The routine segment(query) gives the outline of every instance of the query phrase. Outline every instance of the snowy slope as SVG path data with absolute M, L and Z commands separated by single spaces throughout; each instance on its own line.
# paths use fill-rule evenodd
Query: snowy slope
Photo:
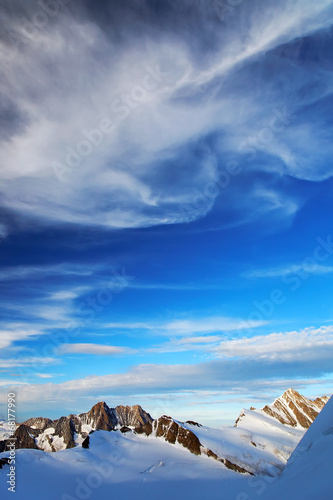
M 318 416 L 296 448 L 289 461 L 282 475 L 272 486 L 269 493 L 269 500 L 279 500 L 289 498 L 293 500 L 330 500 L 333 496 L 333 404 L 333 396 L 331 398 Z
M 255 474 L 277 475 L 282 471 L 289 457 L 304 433 L 304 429 L 293 429 L 292 427 L 284 425 L 269 416 L 264 414 L 259 410 L 243 410 L 243 415 L 246 417 L 239 421 L 237 427 L 228 427 L 220 429 L 213 429 L 203 426 L 198 428 L 188 424 L 182 424 L 196 434 L 203 445 L 210 449 L 218 455 L 224 457 Z
M 130 432 L 123 434 L 119 431 L 110 432 L 98 431 L 90 435 L 90 450 L 79 447 L 50 454 L 40 450 L 17 450 L 17 489 L 15 495 L 15 500 L 45 500 L 70 500 L 81 498 L 90 498 L 104 500 L 117 497 L 125 498 L 170 500 L 170 498 L 200 500 L 206 497 L 208 490 L 210 499 L 221 500 L 221 491 L 225 500 L 236 498 L 239 492 L 246 488 L 249 477 L 226 469 L 222 464 L 204 456 L 195 456 L 178 444 L 173 445 L 161 439 L 152 439 Z M 13 498 L 13 494 L 6 489 L 6 467 L 0 470 L 0 483 L 1 499 Z

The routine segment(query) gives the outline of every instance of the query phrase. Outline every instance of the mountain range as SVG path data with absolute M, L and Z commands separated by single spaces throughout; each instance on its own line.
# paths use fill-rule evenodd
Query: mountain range
M 101 459 L 114 469 L 119 469 L 116 476 L 133 482 L 154 478 L 157 482 L 170 475 L 174 481 L 180 474 L 183 479 L 192 475 L 196 480 L 206 473 L 215 481 L 228 470 L 233 483 L 237 484 L 236 476 L 246 478 L 261 477 L 265 486 L 281 475 L 294 449 L 298 447 L 304 435 L 329 400 L 326 396 L 311 401 L 290 388 L 271 404 L 259 409 L 243 409 L 233 426 L 214 429 L 191 420 L 182 422 L 166 415 L 155 419 L 138 405 L 110 407 L 104 402 L 97 403 L 86 413 L 74 414 L 54 420 L 42 417 L 31 418 L 18 425 L 14 434 L 20 461 L 26 460 L 24 468 L 31 471 L 31 464 L 37 460 L 49 474 L 50 464 L 85 462 L 95 468 Z M 9 435 L 6 423 L 1 421 L 0 429 L 0 455 L 4 472 L 6 469 L 6 445 Z M 84 469 L 75 471 L 79 478 Z M 112 474 L 112 485 L 116 477 Z

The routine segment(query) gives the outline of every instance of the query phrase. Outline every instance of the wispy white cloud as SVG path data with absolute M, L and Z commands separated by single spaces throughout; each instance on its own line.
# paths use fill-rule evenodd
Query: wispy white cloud
M 267 278 L 282 277 L 290 274 L 294 274 L 300 272 L 305 272 L 311 274 L 320 275 L 324 275 L 333 273 L 333 266 L 326 266 L 315 263 L 314 265 L 296 264 L 292 264 L 284 266 L 262 269 L 255 269 L 247 272 L 243 274 L 244 277 L 251 278 Z
M 149 331 L 153 331 L 156 335 L 173 336 L 192 335 L 196 333 L 202 333 L 225 332 L 245 330 L 259 327 L 267 324 L 269 322 L 262 320 L 244 320 L 240 318 L 218 317 L 206 317 L 198 319 L 182 319 L 165 322 L 131 322 L 108 323 L 103 326 L 108 329 L 131 330 L 136 330 L 140 329 Z
M 2 349 L 6 348 L 10 346 L 17 341 L 28 340 L 36 337 L 43 334 L 43 331 L 39 328 L 34 328 L 30 326 L 28 327 L 25 325 L 20 325 L 16 326 L 15 324 L 9 329 L 4 329 L 0 330 L 0 348 Z
M 173 338 L 169 341 L 148 349 L 149 352 L 157 352 L 161 353 L 197 351 L 212 357 L 230 359 L 234 358 L 253 359 L 288 361 L 301 359 L 306 360 L 316 358 L 323 355 L 326 356 L 325 349 L 329 350 L 333 349 L 333 326 L 324 326 L 318 329 L 311 327 L 298 331 L 272 333 L 264 335 L 246 336 L 241 335 L 237 338 L 229 339 L 222 335 L 213 335 Z
M 1 143 L 2 171 L 0 185 L 5 208 L 38 219 L 123 228 L 180 223 L 184 218 L 178 206 L 193 203 L 195 190 L 217 181 L 219 160 L 227 155 L 239 156 L 239 147 L 253 132 L 253 122 L 261 123 L 277 105 L 284 104 L 272 81 L 267 83 L 260 96 L 250 92 L 247 83 L 252 77 L 251 63 L 259 59 L 264 62 L 267 52 L 328 25 L 329 17 L 325 10 L 331 3 L 327 0 L 320 2 L 308 1 L 305 8 L 298 2 L 287 1 L 251 9 L 244 2 L 237 9 L 249 21 L 241 25 L 231 22 L 222 30 L 217 18 L 213 23 L 206 7 L 197 6 L 197 16 L 203 15 L 216 38 L 208 58 L 195 57 L 188 34 L 184 32 L 184 38 L 171 37 L 168 31 L 151 33 L 143 40 L 138 36 L 135 44 L 122 45 L 110 40 L 98 24 L 87 18 L 83 30 L 81 16 L 62 15 L 45 30 L 38 30 L 25 46 L 13 56 L 13 47 L 5 40 L 1 42 L 1 53 L 5 60 L 6 70 L 3 85 L 4 101 L 16 102 L 19 130 Z M 305 142 L 306 130 L 295 122 L 288 127 L 288 138 L 275 135 L 265 147 L 257 146 L 257 152 L 264 151 L 284 164 L 287 175 L 314 180 L 330 176 L 332 172 L 325 162 L 326 170 L 312 161 L 311 155 L 303 155 L 302 160 L 310 159 L 305 167 L 297 161 Z M 281 212 L 284 218 L 292 217 L 297 209 L 296 201 L 290 199 L 287 208 L 277 188 L 271 187 L 270 197 L 260 189 L 253 193 L 257 207 L 263 202 Z M 304 80 L 313 81 L 312 73 L 287 64 L 280 57 L 281 73 L 291 80 L 291 92 L 297 92 Z M 104 118 L 113 121 L 113 130 L 102 134 L 103 138 L 88 143 L 89 154 L 79 153 L 81 141 L 86 141 L 90 131 L 98 129 Z M 191 156 L 190 143 L 217 131 L 221 132 L 223 140 L 216 149 L 206 144 L 202 151 Z M 212 209 L 218 196 L 218 191 L 189 214 L 193 221 L 204 216 Z M 53 171 L 54 162 L 79 165 L 59 183 Z M 246 87 L 229 85 L 221 96 L 220 85 L 238 71 L 246 71 L 238 80 L 246 82 Z M 144 98 L 129 105 L 121 100 L 137 92 L 138 87 L 143 88 Z M 316 142 L 317 151 L 324 150 L 322 134 L 311 129 L 311 140 Z M 201 95 L 202 86 L 207 88 L 207 99 L 198 106 L 188 98 Z M 5 20 L 8 29 L 23 30 L 17 22 L 6 15 Z M 156 83 L 154 90 L 146 91 L 142 85 L 147 78 Z M 256 163 L 255 168 L 267 170 L 267 160 Z M 57 76 L 46 70 L 51 63 L 58 71 Z M 324 72 L 321 78 L 329 85 L 331 77 Z M 64 48 L 69 44 L 76 49 L 69 51 Z M 108 56 L 117 53 L 117 62 Z M 291 99 L 292 112 L 297 110 Z
M 36 375 L 39 378 L 44 379 L 55 378 L 53 377 L 58 376 L 60 375 L 56 375 L 51 373 L 35 373 L 35 377 Z
M 65 354 L 70 353 L 84 354 L 101 355 L 107 356 L 109 355 L 128 354 L 136 351 L 125 347 L 107 345 L 90 343 L 76 343 L 74 344 L 65 344 L 60 348 L 60 352 Z
M 242 320 L 242 319 L 223 317 L 210 317 L 194 320 L 178 320 L 167 323 L 164 326 L 164 330 L 172 335 L 191 335 L 194 333 L 208 333 L 222 331 L 238 331 L 238 330 L 254 328 L 267 324 L 267 321 Z
M 6 368 L 27 367 L 29 370 L 31 366 L 36 367 L 34 366 L 52 365 L 62 363 L 59 359 L 47 357 L 42 357 L 31 356 L 27 357 L 13 358 L 4 359 L 0 359 L 0 368 Z
M 19 280 L 33 277 L 56 276 L 62 275 L 63 276 L 90 276 L 94 273 L 95 267 L 90 265 L 88 269 L 85 265 L 73 263 L 63 263 L 51 265 L 49 264 L 37 266 L 32 265 L 28 266 L 2 267 L 0 275 L 0 280 Z
M 218 357 L 231 358 L 253 358 L 273 361 L 275 360 L 295 362 L 299 360 L 305 361 L 330 356 L 333 351 L 333 326 L 323 326 L 319 328 L 311 327 L 298 331 L 283 332 L 237 339 L 227 340 L 223 340 L 216 346 L 212 348 L 212 352 Z

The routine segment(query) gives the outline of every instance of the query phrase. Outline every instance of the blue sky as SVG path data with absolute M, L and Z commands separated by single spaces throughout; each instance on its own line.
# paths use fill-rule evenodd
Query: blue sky
M 331 393 L 333 348 L 333 315 L 332 146 L 332 1 L 245 1 L 241 2 L 147 1 L 101 2 L 5 2 L 1 12 L 1 59 L 4 72 L 1 121 L 0 286 L 1 290 L 0 365 L 3 413 L 8 388 L 16 388 L 19 420 L 38 414 L 53 417 L 87 410 L 100 399 L 111 405 L 139 403 L 155 416 L 166 413 L 217 425 L 234 420 L 243 406 L 262 406 L 291 386 L 309 396 Z

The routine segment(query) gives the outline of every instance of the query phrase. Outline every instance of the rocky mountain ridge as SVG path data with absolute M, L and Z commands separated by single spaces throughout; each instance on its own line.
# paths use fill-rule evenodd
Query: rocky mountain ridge
M 300 427 L 307 430 L 330 398 L 327 396 L 318 397 L 314 401 L 303 396 L 293 389 L 289 388 L 270 405 L 266 405 L 260 410 L 251 407 L 250 410 L 266 414 L 285 425 L 289 425 L 293 427 Z M 243 409 L 234 425 L 236 427 L 243 421 L 246 416 L 245 412 Z
M 138 405 L 130 406 L 124 406 L 120 405 L 115 408 L 109 408 L 105 402 L 99 402 L 92 407 L 90 411 L 77 415 L 72 414 L 66 417 L 64 416 L 54 420 L 42 417 L 31 418 L 18 425 L 14 434 L 16 441 L 16 448 L 40 449 L 46 451 L 50 451 L 54 452 L 63 449 L 73 448 L 77 445 L 81 445 L 85 440 L 90 432 L 97 430 L 114 431 L 118 428 L 129 427 L 138 427 L 153 421 L 152 417 Z M 0 451 L 5 450 L 6 439 L 0 443 Z
M 266 405 L 262 410 L 267 414 L 278 420 L 282 423 L 295 427 L 300 426 L 306 429 L 308 429 L 327 402 L 329 398 L 327 396 L 319 397 L 314 400 L 309 399 L 303 396 L 290 387 L 283 395 L 278 398 L 270 405 Z
M 243 410 L 235 424 L 236 429 L 211 429 L 191 420 L 180 422 L 167 415 L 155 419 L 138 405 L 110 407 L 102 401 L 94 405 L 88 412 L 52 420 L 44 417 L 30 418 L 18 426 L 15 432 L 16 447 L 54 452 L 79 446 L 89 448 L 89 434 L 99 430 L 111 432 L 132 433 L 150 438 L 162 439 L 168 443 L 181 445 L 194 455 L 204 455 L 222 463 L 228 468 L 241 473 L 275 475 L 280 473 L 293 450 L 310 424 L 316 417 L 329 398 L 325 397 L 309 400 L 292 389 L 288 389 L 285 393 L 269 405 L 260 410 L 253 409 Z M 6 440 L 1 440 L 0 445 L 0 452 L 6 450 Z M 263 426 L 271 432 L 269 440 L 266 434 L 261 432 Z

